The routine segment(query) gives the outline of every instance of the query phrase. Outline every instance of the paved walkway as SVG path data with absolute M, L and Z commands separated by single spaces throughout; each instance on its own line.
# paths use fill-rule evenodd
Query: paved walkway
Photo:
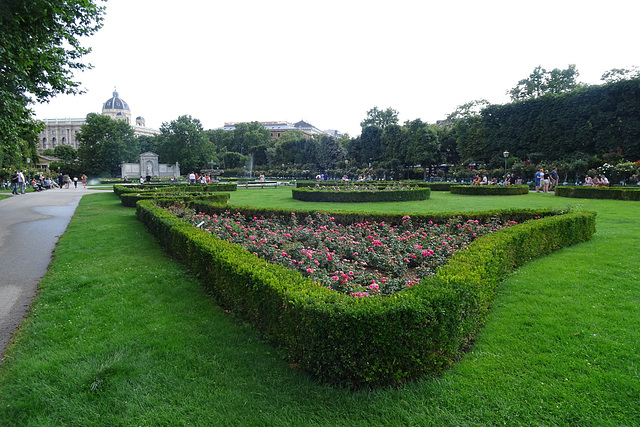
M 0 200 L 0 352 L 3 360 L 5 351 L 13 334 L 27 313 L 32 300 L 37 291 L 37 285 L 46 272 L 51 260 L 52 252 L 56 245 L 60 236 L 64 233 L 83 195 L 100 191 L 73 187 L 69 189 L 54 189 L 36 193 L 27 193 Z

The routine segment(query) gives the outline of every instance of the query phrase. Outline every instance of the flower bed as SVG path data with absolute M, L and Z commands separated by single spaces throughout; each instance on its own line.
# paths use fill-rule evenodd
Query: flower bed
M 166 250 L 185 262 L 222 306 L 252 324 L 266 338 L 283 348 L 291 363 L 298 363 L 301 369 L 324 382 L 355 388 L 397 385 L 409 379 L 440 372 L 459 358 L 485 320 L 497 285 L 504 275 L 531 259 L 570 245 L 590 239 L 595 229 L 595 215 L 588 212 L 565 213 L 543 210 L 513 210 L 479 213 L 478 218 L 504 217 L 517 218 L 519 222 L 543 216 L 540 220 L 521 223 L 482 237 L 470 243 L 466 249 L 455 253 L 444 267 L 418 284 L 385 298 L 355 298 L 324 288 L 298 272 L 269 262 L 236 245 L 195 227 L 148 201 L 137 203 L 137 216 Z M 402 215 L 380 214 L 346 213 L 331 213 L 337 219 L 346 224 L 383 218 L 393 224 L 402 224 Z M 224 212 L 228 208 L 193 202 L 201 210 Z M 443 216 L 430 213 L 429 218 L 439 223 L 451 217 L 450 213 Z M 268 212 L 257 208 L 245 208 L 244 215 Z M 466 213 L 462 220 L 472 219 L 474 213 Z M 283 211 L 273 211 L 271 215 L 283 215 Z
M 389 185 L 382 186 L 374 184 L 356 183 L 347 183 L 340 185 L 318 185 L 311 187 L 304 187 L 292 189 L 292 196 L 295 200 L 318 202 L 371 202 L 402 201 L 427 200 L 430 196 L 430 189 L 396 183 Z
M 575 198 L 606 199 L 622 200 L 631 201 L 640 201 L 640 188 L 636 187 L 602 187 L 580 186 L 573 187 L 567 186 L 556 187 L 555 196 Z
M 165 208 L 178 217 L 229 242 L 238 244 L 263 259 L 283 265 L 299 272 L 321 286 L 356 297 L 365 297 L 389 295 L 416 284 L 423 278 L 433 276 L 437 268 L 445 264 L 450 256 L 480 236 L 503 228 L 503 221 L 496 219 L 484 224 L 470 219 L 464 222 L 459 218 L 451 218 L 440 224 L 432 222 L 414 224 L 409 216 L 404 217 L 401 225 L 372 222 L 343 225 L 336 223 L 335 218 L 323 212 L 300 218 L 293 212 L 286 222 L 277 217 L 254 216 L 248 218 L 240 212 L 208 215 L 182 206 L 173 206 Z M 506 225 L 514 225 L 515 221 L 508 221 Z
M 450 190 L 451 194 L 469 195 L 521 195 L 529 193 L 529 187 L 525 185 L 451 185 Z

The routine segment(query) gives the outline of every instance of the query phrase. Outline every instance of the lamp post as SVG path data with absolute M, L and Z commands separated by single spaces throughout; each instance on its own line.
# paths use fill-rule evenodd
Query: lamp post
M 27 157 L 26 162 L 27 160 L 28 168 L 28 174 L 27 176 L 30 180 L 30 168 L 31 158 L 29 157 Z
M 504 151 L 503 154 L 505 160 L 504 175 L 505 182 L 506 184 L 507 172 L 507 160 L 509 156 L 510 153 L 508 151 Z
M 349 162 L 346 158 L 345 160 L 345 176 L 348 177 L 348 162 Z

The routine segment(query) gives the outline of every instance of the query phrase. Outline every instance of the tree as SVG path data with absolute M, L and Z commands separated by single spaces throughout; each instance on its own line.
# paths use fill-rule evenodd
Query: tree
M 367 116 L 360 124 L 363 130 L 370 126 L 377 126 L 382 129 L 389 125 L 398 123 L 398 112 L 392 108 L 388 108 L 385 110 L 379 110 L 378 107 L 375 107 L 367 112 Z
M 424 178 L 426 179 L 427 170 L 439 160 L 439 152 L 440 146 L 438 140 L 438 136 L 435 130 L 430 126 L 419 119 L 405 122 L 405 126 L 407 135 L 407 153 L 405 161 L 407 165 L 411 166 L 419 163 L 424 170 Z
M 367 126 L 362 132 L 360 136 L 352 140 L 348 147 L 348 156 L 360 164 L 363 165 L 373 161 L 379 161 L 382 157 L 384 150 L 382 143 L 382 138 L 383 130 L 378 126 Z
M 337 162 L 344 160 L 346 156 L 346 151 L 337 139 L 328 135 L 323 135 L 319 137 L 316 134 L 315 139 L 317 148 L 316 151 L 316 162 L 318 169 L 323 170 L 332 169 L 336 167 Z
M 527 79 L 520 80 L 516 87 L 507 92 L 511 97 L 512 101 L 516 101 L 540 97 L 541 96 L 549 93 L 558 94 L 577 88 L 579 85 L 576 79 L 580 75 L 577 70 L 575 64 L 570 64 L 567 69 L 561 70 L 557 68 L 549 72 L 540 66 L 536 67 Z
M 640 77 L 640 70 L 637 66 L 633 66 L 631 69 L 627 69 L 621 68 L 622 69 L 614 68 L 607 71 L 601 76 L 601 80 L 607 83 L 614 83 L 619 81 L 632 79 Z
M 253 152 L 255 147 L 262 145 L 269 145 L 271 138 L 269 131 L 259 122 L 252 122 L 248 123 L 237 123 L 233 132 L 233 142 L 231 146 L 231 151 L 239 152 L 242 154 L 249 155 Z
M 77 150 L 70 146 L 66 145 L 57 145 L 53 150 L 53 156 L 54 156 L 62 160 L 68 161 L 72 161 L 76 159 L 78 154 Z
M 137 137 L 140 149 L 140 153 L 151 152 L 157 152 L 158 140 L 156 135 L 152 136 L 142 135 Z
M 115 120 L 108 116 L 94 113 L 89 113 L 86 118 L 86 122 L 76 137 L 79 142 L 78 157 L 86 173 L 90 175 L 99 175 L 108 172 L 113 178 L 121 173 L 121 163 L 135 161 L 139 153 L 139 147 L 132 128 L 125 120 Z
M 104 6 L 96 6 L 96 0 L 1 0 L 0 5 L 0 119 L 1 151 L 14 154 L 0 157 L 0 163 L 15 156 L 15 151 L 27 155 L 43 125 L 35 120 L 30 105 L 36 102 L 46 102 L 56 95 L 80 93 L 78 82 L 73 81 L 73 73 L 90 67 L 79 60 L 91 50 L 80 45 L 80 37 L 93 35 L 102 25 Z
M 485 157 L 486 151 L 485 149 L 486 141 L 483 137 L 482 118 L 481 114 L 485 109 L 489 107 L 489 102 L 483 99 L 468 102 L 462 105 L 458 106 L 454 112 L 450 113 L 444 123 L 444 127 L 448 134 L 446 141 L 449 151 L 448 156 L 466 161 L 476 161 Z M 456 154 L 454 157 L 451 153 L 453 141 L 451 139 L 455 140 Z
M 158 155 L 164 162 L 171 163 L 178 162 L 182 171 L 186 172 L 197 171 L 208 166 L 209 162 L 214 155 L 213 145 L 207 140 L 207 135 L 203 129 L 200 121 L 189 116 L 184 115 L 169 123 L 164 122 L 161 127 L 161 133 L 158 137 Z
M 314 141 L 306 138 L 304 134 L 298 130 L 291 130 L 284 133 L 276 141 L 274 155 L 272 162 L 275 164 L 296 164 L 301 165 L 315 162 L 316 154 L 316 145 Z
M 382 135 L 382 144 L 384 148 L 382 159 L 388 161 L 395 158 L 406 158 L 406 145 L 407 145 L 405 128 L 396 124 L 391 124 L 384 128 Z

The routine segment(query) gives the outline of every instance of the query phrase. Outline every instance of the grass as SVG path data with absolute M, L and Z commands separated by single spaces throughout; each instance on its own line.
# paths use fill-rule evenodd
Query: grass
M 240 190 L 232 194 L 231 203 L 288 208 L 313 207 L 411 212 L 477 210 L 516 206 L 565 207 L 569 204 L 598 212 L 595 239 L 531 262 L 503 280 L 488 321 L 470 352 L 443 376 L 411 382 L 399 389 L 353 392 L 316 383 L 287 364 L 280 352 L 259 339 L 253 330 L 220 309 L 182 265 L 166 257 L 136 219 L 133 209 L 123 207 L 113 194 L 86 195 L 55 251 L 55 258 L 40 285 L 40 292 L 8 351 L 0 371 L 0 420 L 7 426 L 66 425 L 332 425 L 359 426 L 382 425 L 638 425 L 640 341 L 640 269 L 636 260 L 640 249 L 640 202 L 564 199 L 544 194 L 487 197 L 459 196 L 433 191 L 430 201 L 368 204 L 314 204 L 292 200 L 288 188 Z

